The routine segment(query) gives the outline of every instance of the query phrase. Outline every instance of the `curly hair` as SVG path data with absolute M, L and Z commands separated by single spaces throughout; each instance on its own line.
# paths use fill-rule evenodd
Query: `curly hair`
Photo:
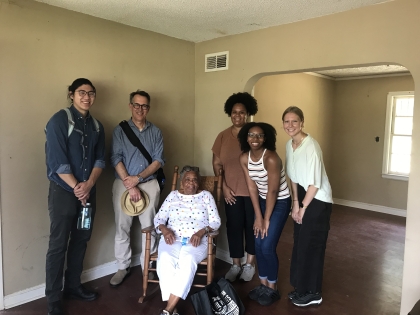
M 233 94 L 229 97 L 225 103 L 224 108 L 225 113 L 230 117 L 234 105 L 239 103 L 244 105 L 248 115 L 255 115 L 258 111 L 257 101 L 256 100 L 253 96 L 246 92 L 241 92 Z
M 256 127 L 261 128 L 264 134 L 264 140 L 263 147 L 269 150 L 274 151 L 276 150 L 276 137 L 277 133 L 275 128 L 271 125 L 267 123 L 261 122 L 251 122 L 244 125 L 239 132 L 237 137 L 240 143 L 241 151 L 244 153 L 250 151 L 250 147 L 247 141 L 248 139 L 248 133 L 251 128 Z

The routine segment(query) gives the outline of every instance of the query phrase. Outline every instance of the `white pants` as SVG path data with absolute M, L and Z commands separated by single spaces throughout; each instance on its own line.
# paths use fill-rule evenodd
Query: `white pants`
M 167 244 L 162 237 L 159 243 L 157 266 L 157 272 L 159 279 L 162 297 L 163 302 L 169 299 L 170 293 L 185 300 L 190 290 L 197 268 L 197 264 L 207 257 L 207 238 L 203 238 L 201 243 L 198 247 L 194 247 L 190 244 L 182 246 L 182 242 L 175 242 L 171 245 Z
M 122 270 L 127 268 L 130 266 L 132 253 L 130 245 L 130 231 L 133 220 L 134 217 L 124 213 L 121 208 L 121 196 L 126 190 L 121 179 L 115 179 L 113 186 L 113 203 L 115 215 L 116 230 L 115 239 L 115 256 L 117 260 L 118 269 Z M 142 229 L 154 225 L 153 221 L 159 201 L 160 191 L 157 180 L 152 180 L 145 183 L 142 183 L 137 186 L 148 194 L 150 201 L 148 208 L 140 215 L 138 217 Z M 144 266 L 144 259 L 145 237 L 142 237 L 142 249 L 140 258 L 140 262 L 143 270 Z M 155 252 L 157 243 L 154 234 L 152 234 L 151 243 L 151 253 Z

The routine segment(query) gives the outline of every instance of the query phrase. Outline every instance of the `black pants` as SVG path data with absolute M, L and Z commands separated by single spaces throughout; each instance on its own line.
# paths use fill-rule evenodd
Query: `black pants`
M 244 257 L 244 234 L 245 236 L 245 251 L 251 255 L 255 255 L 255 240 L 253 228 L 254 220 L 254 211 L 250 197 L 241 196 L 237 196 L 235 204 L 230 205 L 225 202 L 226 221 L 227 235 L 230 254 L 230 257 L 235 258 L 240 258 Z
M 290 281 L 292 286 L 300 293 L 305 293 L 309 291 L 316 292 L 321 292 L 322 288 L 323 272 L 326 244 L 330 227 L 330 218 L 333 204 L 320 201 L 314 198 L 306 210 L 301 224 L 294 223 L 294 244 L 291 263 L 290 274 Z M 298 184 L 298 198 L 300 204 L 306 193 L 303 187 Z
M 77 288 L 80 284 L 80 278 L 83 268 L 83 262 L 88 242 L 91 236 L 94 217 L 96 206 L 96 194 L 91 195 L 89 201 L 92 206 L 92 218 L 90 230 L 77 230 L 77 219 L 81 206 L 81 202 L 72 193 L 65 190 L 54 182 L 50 181 L 48 200 L 48 205 L 50 221 L 50 233 L 49 246 L 46 258 L 46 288 L 45 292 L 48 303 L 51 303 L 60 300 L 60 296 L 63 285 L 63 272 L 66 253 L 67 250 L 67 268 L 65 274 L 65 286 L 69 288 Z

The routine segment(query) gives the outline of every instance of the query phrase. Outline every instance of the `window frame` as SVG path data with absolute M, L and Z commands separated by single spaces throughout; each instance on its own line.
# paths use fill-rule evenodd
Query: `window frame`
M 414 97 L 414 91 L 399 91 L 397 92 L 389 92 L 387 98 L 386 120 L 385 123 L 384 146 L 383 154 L 382 173 L 382 178 L 392 179 L 396 180 L 409 181 L 409 175 L 399 174 L 393 174 L 389 172 L 390 163 L 391 147 L 391 133 L 393 129 L 394 120 L 395 116 L 395 97 L 405 97 L 407 96 Z

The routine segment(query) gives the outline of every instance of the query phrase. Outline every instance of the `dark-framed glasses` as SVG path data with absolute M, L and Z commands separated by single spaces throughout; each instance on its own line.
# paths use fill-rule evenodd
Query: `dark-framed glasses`
M 262 133 L 263 134 L 252 133 L 248 133 L 248 137 L 253 138 L 261 139 L 264 138 L 264 134 Z
M 151 107 L 147 104 L 141 104 L 135 103 L 131 103 L 132 106 L 136 109 L 142 108 L 140 109 L 144 110 L 147 110 Z
M 80 97 L 84 97 L 84 96 L 88 95 L 88 97 L 92 98 L 96 96 L 96 92 L 94 91 L 87 91 L 83 90 L 79 90 L 77 91 Z

